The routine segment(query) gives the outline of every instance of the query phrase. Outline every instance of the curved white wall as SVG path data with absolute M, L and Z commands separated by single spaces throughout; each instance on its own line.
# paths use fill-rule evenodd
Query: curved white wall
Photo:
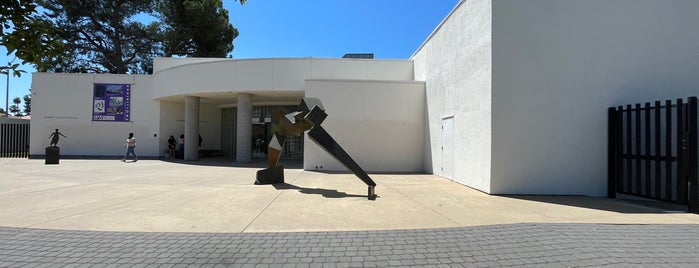
M 153 98 L 158 99 L 164 97 L 182 95 L 194 95 L 202 93 L 235 92 L 276 91 L 304 91 L 305 79 L 345 79 L 413 81 L 413 65 L 411 60 L 373 60 L 351 59 L 325 59 L 303 58 L 301 59 L 261 59 L 201 61 L 185 59 L 179 60 L 166 59 L 163 64 L 171 67 L 166 68 L 158 67 L 159 71 L 154 74 Z M 155 59 L 157 67 L 160 59 Z M 182 63 L 178 66 L 175 61 Z

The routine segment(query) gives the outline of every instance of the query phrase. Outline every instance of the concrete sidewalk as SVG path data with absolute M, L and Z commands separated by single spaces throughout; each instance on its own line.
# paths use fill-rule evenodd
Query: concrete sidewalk
M 377 183 L 377 201 L 369 201 L 366 197 L 366 185 L 351 174 L 331 174 L 293 169 L 286 169 L 286 185 L 253 185 L 255 173 L 260 167 L 253 164 L 237 167 L 221 162 L 174 162 L 151 160 L 124 163 L 117 160 L 61 160 L 60 165 L 44 165 L 43 160 L 0 159 L 0 226 L 47 229 L 143 232 L 224 232 L 228 233 L 269 232 L 384 230 L 442 228 L 515 223 L 538 223 L 699 224 L 699 215 L 661 209 L 630 201 L 578 196 L 491 196 L 436 176 L 420 174 L 369 174 Z

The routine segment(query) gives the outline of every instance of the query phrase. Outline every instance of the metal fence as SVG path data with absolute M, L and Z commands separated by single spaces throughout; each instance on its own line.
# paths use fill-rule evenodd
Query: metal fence
M 0 122 L 0 158 L 29 158 L 29 149 L 30 125 L 27 123 L 4 123 Z
M 697 128 L 697 97 L 690 97 L 686 101 L 678 98 L 674 104 L 671 100 L 633 104 L 609 108 L 609 135 L 608 182 L 609 196 L 614 197 L 619 193 L 687 205 L 689 211 L 699 213 L 699 192 L 697 186 L 697 155 L 698 151 Z

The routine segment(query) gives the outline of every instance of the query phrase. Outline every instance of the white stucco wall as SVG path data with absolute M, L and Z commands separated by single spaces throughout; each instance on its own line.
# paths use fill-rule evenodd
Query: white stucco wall
M 321 100 L 328 116 L 322 125 L 328 132 L 366 172 L 422 172 L 424 168 L 424 119 L 425 107 L 424 82 L 383 81 L 331 80 L 307 80 L 305 96 Z M 347 169 L 306 136 L 304 143 L 304 170 L 314 170 L 347 171 Z
M 408 60 L 376 60 L 354 59 L 328 59 L 300 58 L 298 59 L 268 59 L 224 60 L 201 62 L 195 60 L 194 63 L 179 65 L 167 68 L 159 68 L 160 72 L 155 72 L 153 96 L 156 99 L 163 97 L 191 94 L 229 92 L 246 92 L 253 93 L 257 92 L 292 91 L 303 92 L 306 79 L 355 79 L 411 81 L 413 77 L 413 63 Z
M 184 125 L 185 107 L 184 103 L 178 102 L 172 102 L 162 101 L 160 104 L 160 129 L 162 134 L 160 141 L 160 155 L 167 149 L 167 140 L 171 134 L 177 140 L 181 134 L 184 134 Z M 202 149 L 220 150 L 221 120 L 221 109 L 205 103 L 200 103 L 199 119 L 199 130 L 202 137 Z
M 151 84 L 152 80 L 151 76 L 118 75 L 108 74 L 65 74 L 33 73 L 32 78 L 32 109 L 30 155 L 45 155 L 45 147 L 49 145 L 49 136 L 57 127 L 67 138 L 62 137 L 59 143 L 62 155 L 86 156 L 118 156 L 124 154 L 124 144 L 129 132 L 133 132 L 137 140 L 137 146 L 136 153 L 140 156 L 158 156 L 158 138 L 153 135 L 159 133 L 159 103 L 152 100 Z M 131 122 L 92 122 L 93 83 L 126 83 L 131 84 Z
M 559 194 L 577 194 L 602 196 L 606 194 L 607 107 L 623 104 L 685 97 L 699 94 L 699 0 L 598 0 L 576 1 L 544 0 L 493 0 L 493 106 L 492 193 Z
M 416 80 L 426 81 L 427 119 L 429 123 L 425 148 L 425 161 L 426 171 L 442 176 L 442 118 L 452 116 L 454 117 L 453 147 L 453 180 L 485 192 L 490 192 L 491 161 L 491 0 L 469 0 L 461 2 L 415 53 L 412 58 L 414 62 Z

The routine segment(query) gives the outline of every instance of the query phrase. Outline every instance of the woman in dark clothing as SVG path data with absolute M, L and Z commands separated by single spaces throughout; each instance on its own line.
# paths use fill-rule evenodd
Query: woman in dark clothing
M 171 159 L 175 157 L 176 150 L 175 150 L 177 142 L 174 137 L 171 134 L 168 140 L 169 158 Z

